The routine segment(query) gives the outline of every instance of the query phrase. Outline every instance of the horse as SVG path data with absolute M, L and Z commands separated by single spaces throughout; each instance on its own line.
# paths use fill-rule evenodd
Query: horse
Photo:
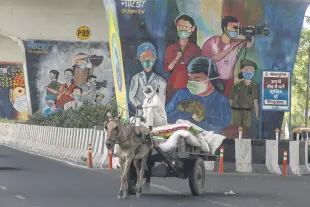
M 119 156 L 118 154 L 121 169 L 122 171 L 121 180 L 121 184 L 119 192 L 117 196 L 118 199 L 126 199 L 128 196 L 128 186 L 127 175 L 133 160 L 136 170 L 138 179 L 137 181 L 136 195 L 138 199 L 142 193 L 142 181 L 144 176 L 145 168 L 147 163 L 148 157 L 153 147 L 152 144 L 141 137 L 141 133 L 150 133 L 150 131 L 147 127 L 141 126 L 138 132 L 136 127 L 131 125 L 126 126 L 125 124 L 121 122 L 121 115 L 117 117 L 113 117 L 110 112 L 108 115 L 109 121 L 104 122 L 104 126 L 107 133 L 105 144 L 108 149 L 112 149 L 116 143 L 119 145 Z M 150 181 L 150 172 L 148 172 L 146 183 Z M 140 168 L 139 161 L 142 159 Z

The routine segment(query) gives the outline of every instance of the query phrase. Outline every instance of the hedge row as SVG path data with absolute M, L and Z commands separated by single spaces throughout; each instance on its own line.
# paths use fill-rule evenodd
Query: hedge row
M 85 104 L 80 107 L 76 109 L 67 109 L 69 110 L 59 112 L 48 117 L 44 117 L 42 110 L 29 116 L 29 119 L 25 122 L 26 124 L 46 126 L 62 127 L 69 128 L 94 128 L 94 126 L 100 126 L 107 118 L 107 111 L 111 111 L 115 116 L 117 113 L 117 107 L 116 103 L 111 103 L 113 104 L 103 105 Z

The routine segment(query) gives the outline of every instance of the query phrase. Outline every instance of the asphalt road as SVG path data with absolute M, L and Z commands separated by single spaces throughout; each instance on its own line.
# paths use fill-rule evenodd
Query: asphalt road
M 26 153 L 13 149 L 2 146 L 0 146 L 0 207 L 117 207 L 125 206 L 134 207 L 182 206 L 186 207 L 190 206 L 225 207 L 303 207 L 310 206 L 310 176 L 290 177 L 283 178 L 282 176 L 243 174 L 227 174 L 219 175 L 215 173 L 208 174 L 207 179 L 207 191 L 203 197 L 191 197 L 188 185 L 187 180 L 182 180 L 169 178 L 165 179 L 157 179 L 153 178 L 150 192 L 146 192 L 140 199 L 136 199 L 134 195 L 125 200 L 117 200 L 116 195 L 118 191 L 120 180 L 120 175 L 118 171 L 98 170 L 90 170 L 54 160 Z M 231 190 L 233 191 L 234 195 L 224 195 Z

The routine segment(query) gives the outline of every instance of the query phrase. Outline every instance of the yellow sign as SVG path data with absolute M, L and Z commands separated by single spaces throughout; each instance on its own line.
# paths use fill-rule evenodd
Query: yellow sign
M 76 32 L 76 36 L 80 39 L 82 40 L 86 40 L 90 38 L 91 34 L 91 30 L 86 26 L 82 26 L 78 28 Z

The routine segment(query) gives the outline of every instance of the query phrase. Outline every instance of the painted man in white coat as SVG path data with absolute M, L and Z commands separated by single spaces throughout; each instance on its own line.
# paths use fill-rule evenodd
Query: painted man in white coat
M 152 43 L 145 42 L 138 47 L 137 52 L 137 57 L 141 63 L 143 70 L 142 72 L 136 74 L 132 77 L 130 86 L 129 91 L 129 99 L 133 106 L 137 108 L 137 106 L 142 105 L 146 97 L 143 92 L 145 88 L 149 85 L 154 88 L 162 103 L 165 104 L 166 98 L 166 91 L 167 83 L 165 79 L 161 76 L 155 73 L 154 73 L 152 69 L 155 63 L 157 57 L 157 53 L 155 47 Z

